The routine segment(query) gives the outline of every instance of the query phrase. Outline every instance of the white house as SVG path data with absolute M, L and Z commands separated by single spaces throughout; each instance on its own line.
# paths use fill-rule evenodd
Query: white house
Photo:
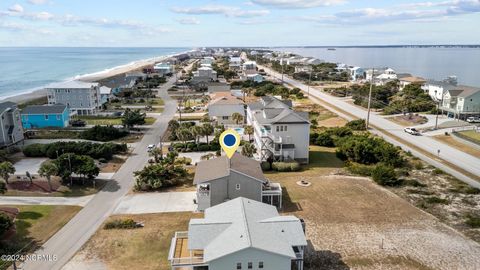
M 258 73 L 257 68 L 256 62 L 254 61 L 246 61 L 242 66 L 242 72 L 245 76 Z
M 112 89 L 106 86 L 101 86 L 100 89 L 100 104 L 102 105 L 108 102 L 112 96 Z
M 257 83 L 260 83 L 264 81 L 264 77 L 261 75 L 257 73 L 253 74 L 250 74 L 246 75 L 246 79 L 249 80 L 253 81 Z
M 86 82 L 75 80 L 48 85 L 46 89 L 48 100 L 48 104 L 64 104 L 68 106 L 71 114 L 86 115 L 92 115 L 97 113 L 97 111 L 101 106 L 100 88 L 98 83 Z
M 432 97 L 432 99 L 436 100 L 437 101 L 441 101 L 448 90 L 454 89 L 457 85 L 456 81 L 449 81 L 448 79 L 443 81 L 429 80 L 422 86 L 422 89 Z
M 427 81 L 423 78 L 414 76 L 407 76 L 409 77 L 405 77 L 399 78 L 399 90 L 401 91 L 408 85 L 415 84 L 421 86 L 423 86 L 426 82 Z
M 299 66 L 295 66 L 295 73 L 303 73 L 301 72 L 307 73 L 311 73 L 313 69 L 312 70 L 312 66 L 308 65 L 297 65 Z
M 254 139 L 257 150 L 257 154 L 262 161 L 266 160 L 281 161 L 295 160 L 305 164 L 309 162 L 309 145 L 310 123 L 308 119 L 308 113 L 292 111 L 292 101 L 282 100 L 269 96 L 264 96 L 258 101 L 247 105 L 247 124 L 254 126 Z
M 188 231 L 176 232 L 172 239 L 168 257 L 172 270 L 197 270 L 204 269 L 215 270 L 238 269 L 285 270 L 303 270 L 304 255 L 307 244 L 304 226 L 301 220 L 294 216 L 279 215 L 276 207 L 253 200 L 240 197 L 212 207 L 205 210 L 204 219 L 190 219 Z
M 11 145 L 19 142 L 24 140 L 24 135 L 20 113 L 16 103 L 11 102 L 4 102 L 0 104 L 0 147 Z
M 167 62 L 160 62 L 162 63 L 157 63 L 154 67 L 154 71 L 160 75 L 163 76 L 167 74 L 173 73 L 174 71 L 174 65 L 171 64 Z
M 202 66 L 193 72 L 193 76 L 192 80 L 193 82 L 206 81 L 206 82 L 211 81 L 216 81 L 217 79 L 217 72 L 210 67 L 206 66 Z
M 208 57 L 204 57 L 201 61 L 201 64 L 209 65 L 211 66 L 214 62 L 215 61 L 213 57 L 209 56 Z
M 242 65 L 241 63 L 242 61 L 240 57 L 230 57 L 229 62 L 229 68 L 233 70 L 240 70 Z
M 231 95 L 230 92 L 224 92 L 215 94 L 212 99 L 207 106 L 208 112 L 209 117 L 217 123 L 226 125 L 231 124 L 236 124 L 232 118 L 232 114 L 237 113 L 241 114 L 245 119 L 245 107 L 244 102 L 240 99 L 236 97 Z M 243 124 L 242 122 L 238 124 Z
M 353 81 L 357 81 L 365 79 L 365 71 L 363 68 L 356 66 L 352 67 L 349 67 L 348 69 L 350 73 L 351 79 Z

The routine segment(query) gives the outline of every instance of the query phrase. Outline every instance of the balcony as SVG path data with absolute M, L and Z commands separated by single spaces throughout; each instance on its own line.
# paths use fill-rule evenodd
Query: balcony
M 188 250 L 188 232 L 184 231 L 185 232 L 176 232 L 174 237 L 172 238 L 170 250 L 169 255 L 169 260 L 171 264 L 173 269 L 179 266 L 185 267 L 183 269 L 194 269 L 194 266 L 208 265 L 204 263 L 203 250 Z

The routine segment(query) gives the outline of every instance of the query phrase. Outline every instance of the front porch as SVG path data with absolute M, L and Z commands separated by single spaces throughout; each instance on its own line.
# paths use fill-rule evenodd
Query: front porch
M 169 257 L 168 257 L 172 267 L 171 270 L 208 270 L 208 264 L 204 264 L 203 250 L 188 250 L 188 232 L 184 231 L 182 232 L 176 232 L 172 239 L 169 253 Z
M 282 189 L 280 184 L 278 183 L 274 183 L 268 182 L 262 186 L 262 202 L 268 204 L 275 206 L 279 209 L 283 208 L 282 207 Z

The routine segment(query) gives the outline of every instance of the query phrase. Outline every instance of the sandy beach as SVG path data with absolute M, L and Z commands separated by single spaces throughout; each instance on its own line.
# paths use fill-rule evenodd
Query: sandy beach
M 148 59 L 140 60 L 127 64 L 108 69 L 98 72 L 84 75 L 76 76 L 74 79 L 89 82 L 94 82 L 102 80 L 111 77 L 130 72 L 140 70 L 147 66 L 151 66 L 168 58 L 178 55 L 177 53 L 172 55 L 162 56 Z M 17 103 L 23 103 L 27 102 L 31 100 L 38 99 L 46 96 L 46 92 L 45 89 L 39 89 L 28 93 L 24 93 L 17 95 L 5 98 L 0 98 L 1 102 L 9 101 Z

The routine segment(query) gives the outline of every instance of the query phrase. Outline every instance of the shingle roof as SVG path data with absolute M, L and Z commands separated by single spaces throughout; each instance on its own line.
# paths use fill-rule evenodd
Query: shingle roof
M 468 97 L 480 91 L 480 88 L 476 87 L 461 85 L 454 87 L 454 90 L 461 90 L 461 91 L 458 95 L 458 96 L 463 97 Z
M 204 161 L 199 162 L 197 165 L 195 174 L 194 179 L 194 184 L 197 184 L 225 177 L 230 175 L 230 170 L 236 171 L 256 179 L 265 183 L 267 180 L 264 175 L 259 162 L 250 158 L 244 156 L 237 153 L 233 155 L 232 159 L 229 161 L 227 157 L 223 156 L 216 158 Z
M 412 83 L 423 83 L 427 81 L 423 78 L 414 76 L 407 76 L 409 77 L 404 77 L 399 79 L 400 81 L 404 81 Z
M 17 106 L 16 103 L 8 101 L 6 102 L 4 102 L 0 103 L 0 113 L 3 113 L 6 109 L 15 107 Z
M 296 112 L 291 109 L 292 105 L 291 100 L 280 100 L 274 97 L 270 96 L 263 96 L 261 100 L 247 105 L 251 111 L 253 111 L 255 119 L 261 124 L 289 123 L 309 123 L 308 118 L 308 114 L 305 118 L 305 114 Z
M 225 96 L 221 97 L 211 101 L 208 106 L 213 105 L 234 105 L 243 104 L 243 101 L 240 99 L 236 97 L 230 96 Z
M 296 257 L 292 246 L 306 246 L 307 244 L 300 220 L 292 216 L 280 216 L 274 206 L 248 199 L 240 197 L 212 207 L 205 210 L 205 219 L 192 219 L 189 224 L 189 229 L 188 234 L 189 238 L 188 249 L 201 249 L 204 253 L 204 260 L 208 262 L 236 252 L 248 248 L 252 248 L 276 254 L 294 259 Z
M 28 106 L 23 109 L 22 108 L 21 114 L 60 114 L 64 112 L 67 106 L 62 104 L 57 104 L 53 105 L 32 105 Z
M 98 83 L 89 82 L 85 82 L 77 80 L 73 80 L 69 81 L 61 82 L 57 83 L 53 83 L 46 86 L 45 88 L 48 89 L 65 88 L 74 89 L 78 88 L 79 89 L 90 88 L 93 86 L 98 86 Z

